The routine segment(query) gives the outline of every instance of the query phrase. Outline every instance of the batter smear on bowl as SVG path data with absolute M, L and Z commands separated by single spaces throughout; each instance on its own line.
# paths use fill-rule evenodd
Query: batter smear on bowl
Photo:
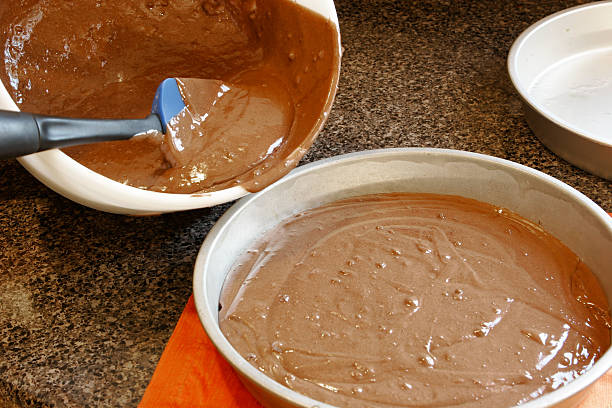
M 219 90 L 186 79 L 181 82 L 182 91 L 191 96 L 191 109 L 176 127 L 183 136 L 162 137 L 158 134 L 122 142 L 111 142 L 63 149 L 68 155 L 93 170 L 117 181 L 140 188 L 173 193 L 187 193 L 219 190 L 240 184 L 251 192 L 260 189 L 281 177 L 296 165 L 313 141 L 330 111 L 338 80 L 340 54 L 337 29 L 331 21 L 289 0 L 137 0 L 133 1 L 101 0 L 62 1 L 58 0 L 15 0 L 0 3 L 0 25 L 4 59 L 0 78 L 21 110 L 44 114 L 99 118 L 143 118 L 149 113 L 156 88 L 166 77 L 219 79 Z M 198 111 L 196 104 L 211 97 L 219 99 L 219 106 L 209 111 Z
M 221 297 L 220 328 L 231 343 L 251 364 L 277 381 L 316 400 L 344 407 L 506 407 L 525 402 L 567 384 L 592 366 L 610 346 L 610 315 L 605 295 L 592 271 L 569 249 L 538 226 L 504 209 L 466 198 L 444 195 L 396 193 L 352 197 L 295 215 L 264 235 L 234 266 L 227 278 Z

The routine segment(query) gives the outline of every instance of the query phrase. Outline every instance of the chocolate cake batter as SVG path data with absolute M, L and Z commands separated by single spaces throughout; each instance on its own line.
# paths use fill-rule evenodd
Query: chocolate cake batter
M 112 142 L 64 149 L 67 154 L 93 170 L 120 182 L 142 188 L 175 193 L 186 193 L 217 190 L 238 184 L 255 191 L 279 178 L 297 164 L 324 123 L 335 93 L 339 67 L 339 52 L 336 28 L 323 17 L 287 0 L 131 0 L 13 0 L 0 3 L 0 23 L 4 52 L 4 69 L 0 71 L 0 77 L 21 110 L 44 114 L 101 118 L 134 118 L 148 115 L 157 85 L 167 77 L 216 79 L 231 90 L 219 100 L 225 108 L 197 111 L 197 105 L 216 97 L 221 88 L 210 87 L 210 83 L 183 82 L 182 89 L 192 97 L 191 112 L 184 112 L 180 128 L 183 135 L 151 135 L 124 142 Z
M 221 297 L 220 327 L 234 347 L 254 366 L 277 381 L 307 396 L 341 407 L 510 407 L 559 388 L 590 368 L 610 344 L 610 319 L 607 300 L 595 276 L 567 247 L 534 224 L 502 208 L 455 196 L 398 193 L 354 197 L 298 214 L 266 234 L 231 270 Z

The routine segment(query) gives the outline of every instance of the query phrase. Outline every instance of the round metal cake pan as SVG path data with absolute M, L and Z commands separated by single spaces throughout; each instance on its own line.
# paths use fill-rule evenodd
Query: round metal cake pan
M 612 181 L 612 0 L 574 7 L 549 16 L 535 23 L 521 34 L 511 47 L 508 58 L 508 69 L 510 77 L 524 103 L 526 120 L 538 138 L 553 152 L 582 169 Z
M 196 307 L 201 321 L 208 335 L 219 351 L 235 369 L 248 389 L 265 407 L 311 407 L 328 408 L 332 406 L 311 399 L 287 388 L 269 378 L 241 357 L 220 331 L 218 323 L 218 307 L 220 294 L 226 275 L 236 260 L 262 234 L 293 214 L 343 198 L 359 195 L 386 192 L 423 192 L 458 195 L 486 202 L 509 209 L 538 224 L 561 240 L 585 261 L 598 277 L 608 298 L 612 300 L 612 250 L 612 222 L 604 211 L 584 195 L 565 184 L 543 173 L 515 163 L 485 155 L 451 150 L 416 148 L 365 151 L 327 159 L 300 167 L 281 180 L 258 193 L 243 198 L 224 214 L 207 236 L 197 258 L 194 274 L 194 291 Z M 612 367 L 612 350 L 608 350 L 590 370 L 569 384 L 521 406 L 525 408 L 562 407 L 575 407 L 584 397 L 585 390 Z

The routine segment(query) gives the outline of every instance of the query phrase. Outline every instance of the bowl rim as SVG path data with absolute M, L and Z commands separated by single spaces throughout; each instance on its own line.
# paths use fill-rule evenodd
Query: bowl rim
M 214 315 L 207 306 L 209 302 L 205 287 L 205 272 L 218 238 L 223 235 L 226 228 L 250 203 L 282 183 L 289 183 L 307 173 L 342 162 L 372 159 L 383 156 L 395 155 L 399 157 L 409 154 L 435 155 L 467 159 L 477 162 L 485 162 L 504 168 L 510 168 L 537 178 L 563 192 L 571 194 L 583 207 L 602 222 L 612 237 L 612 218 L 600 207 L 582 193 L 557 179 L 542 172 L 512 161 L 478 153 L 449 149 L 411 147 L 413 148 L 391 148 L 361 151 L 332 157 L 312 162 L 292 170 L 287 176 L 257 193 L 244 197 L 227 210 L 214 225 L 206 237 L 196 259 L 193 276 L 193 290 L 195 306 L 201 323 L 207 335 L 217 350 L 239 375 L 265 389 L 279 399 L 302 407 L 335 408 L 334 406 L 313 399 L 280 384 L 258 370 L 239 354 L 221 332 Z M 612 366 L 612 345 L 588 371 L 566 385 L 521 405 L 520 408 L 541 408 L 553 406 L 579 393 L 603 376 Z
M 18 162 L 36 178 L 48 187 L 71 200 L 95 209 L 115 213 L 138 215 L 147 215 L 210 207 L 235 200 L 250 193 L 241 185 L 232 186 L 219 190 L 207 192 L 181 193 L 169 193 L 146 190 L 121 183 L 92 170 L 73 159 L 59 149 L 53 149 L 16 158 Z M 337 46 L 337 63 L 333 70 L 333 75 L 329 90 L 321 109 L 321 114 L 305 138 L 302 144 L 288 153 L 285 162 L 298 163 L 300 158 L 305 154 L 322 130 L 330 114 L 337 91 L 341 67 L 342 50 L 340 28 L 336 10 L 333 0 L 286 0 L 306 8 L 324 17 L 335 26 Z M 18 107 L 10 95 L 4 83 L 0 82 L 0 109 L 19 111 Z
M 532 35 L 545 26 L 556 21 L 576 13 L 584 12 L 584 10 L 602 7 L 612 7 L 612 0 L 605 0 L 574 6 L 551 14 L 539 20 L 532 24 L 519 35 L 512 44 L 509 51 L 507 59 L 507 69 L 512 83 L 523 101 L 534 110 L 556 125 L 574 134 L 578 137 L 590 142 L 606 147 L 612 147 L 612 141 L 607 141 L 589 131 L 585 131 L 576 127 L 539 105 L 528 93 L 525 85 L 519 79 L 518 74 L 519 70 L 518 66 L 520 63 L 518 59 L 519 54 L 522 48 Z

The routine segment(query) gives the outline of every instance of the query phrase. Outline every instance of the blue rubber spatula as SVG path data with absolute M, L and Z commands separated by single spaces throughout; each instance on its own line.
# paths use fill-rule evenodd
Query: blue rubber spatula
M 151 115 L 143 119 L 116 120 L 112 119 L 82 119 L 47 116 L 21 112 L 5 111 L 0 110 L 0 159 L 13 158 L 45 150 L 83 144 L 130 139 L 134 135 L 154 130 L 165 133 L 168 122 L 186 107 L 175 78 L 168 78 L 159 85 L 154 98 Z

